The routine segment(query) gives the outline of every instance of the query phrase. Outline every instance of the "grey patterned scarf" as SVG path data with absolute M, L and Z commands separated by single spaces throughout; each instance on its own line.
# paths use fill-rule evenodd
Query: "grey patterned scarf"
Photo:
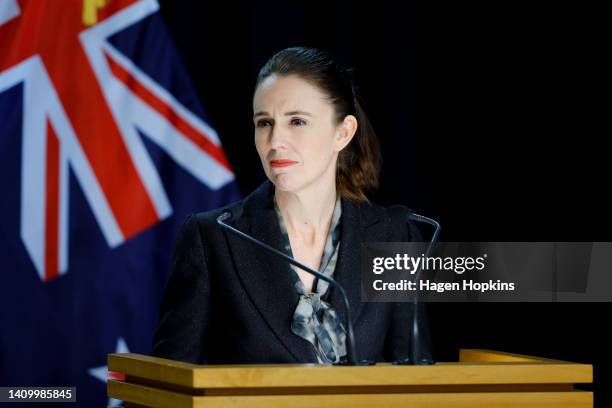
M 338 362 L 346 353 L 346 332 L 337 313 L 332 306 L 323 299 L 328 290 L 329 284 L 322 280 L 316 279 L 314 283 L 315 291 L 308 293 L 297 273 L 297 268 L 290 264 L 290 269 L 296 291 L 300 296 L 293 318 L 291 328 L 294 333 L 312 344 L 319 363 L 329 363 Z M 335 270 L 340 238 L 341 199 L 338 194 L 336 201 L 329 231 L 321 260 L 319 271 L 331 277 Z M 286 254 L 293 257 L 289 238 L 281 213 L 274 196 L 274 205 L 282 235 L 283 248 Z

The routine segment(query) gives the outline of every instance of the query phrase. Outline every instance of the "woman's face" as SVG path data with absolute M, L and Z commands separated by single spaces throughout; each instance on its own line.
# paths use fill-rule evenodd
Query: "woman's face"
M 297 192 L 307 187 L 328 182 L 335 184 L 336 164 L 338 154 L 350 141 L 357 128 L 357 121 L 351 114 L 338 124 L 334 108 L 322 91 L 315 86 L 297 76 L 280 76 L 273 74 L 260 83 L 256 91 L 253 100 L 256 148 L 266 175 L 281 191 Z

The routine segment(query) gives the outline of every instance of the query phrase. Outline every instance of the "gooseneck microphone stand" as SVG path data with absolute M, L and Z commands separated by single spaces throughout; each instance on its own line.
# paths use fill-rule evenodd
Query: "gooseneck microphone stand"
M 426 324 L 424 312 L 421 308 L 418 293 L 414 295 L 413 306 L 413 313 L 411 325 L 412 332 L 411 341 L 411 356 L 405 359 L 394 361 L 393 364 L 400 365 L 431 365 L 435 363 L 430 353 L 423 353 L 423 337 L 429 334 L 426 330 L 423 334 L 420 329 L 426 328 Z M 425 254 L 425 258 L 428 257 L 438 239 L 441 228 L 440 224 L 433 219 L 411 212 L 408 216 L 409 220 L 426 223 L 434 227 L 435 231 L 431 239 Z M 422 269 L 420 265 L 414 281 L 419 282 Z M 424 340 L 429 343 L 427 339 Z

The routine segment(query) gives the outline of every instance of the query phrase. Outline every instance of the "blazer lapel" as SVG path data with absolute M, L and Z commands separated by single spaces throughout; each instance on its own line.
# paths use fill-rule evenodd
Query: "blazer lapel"
M 225 231 L 237 272 L 250 299 L 276 336 L 298 363 L 307 363 L 316 362 L 316 357 L 312 349 L 312 345 L 291 331 L 291 323 L 299 297 L 293 285 L 288 263 L 254 244 Z M 271 182 L 267 181 L 245 199 L 242 213 L 234 222 L 235 227 L 277 249 L 281 250 L 281 233 L 272 200 L 273 186 Z
M 351 307 L 353 325 L 356 324 L 363 306 L 361 299 L 361 275 L 360 254 L 362 242 L 377 241 L 386 241 L 386 234 L 388 221 L 377 207 L 372 207 L 367 204 L 357 205 L 345 199 L 342 199 L 341 233 L 338 260 L 334 274 L 336 281 L 344 287 Z M 346 323 L 346 310 L 341 294 L 337 289 L 330 288 L 329 301 L 340 316 L 342 323 Z

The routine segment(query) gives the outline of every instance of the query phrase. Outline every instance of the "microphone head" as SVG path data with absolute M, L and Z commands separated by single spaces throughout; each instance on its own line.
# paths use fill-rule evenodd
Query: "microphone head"
M 225 222 L 232 217 L 232 212 L 229 210 L 224 210 L 217 218 L 217 222 L 219 223 L 223 223 Z

